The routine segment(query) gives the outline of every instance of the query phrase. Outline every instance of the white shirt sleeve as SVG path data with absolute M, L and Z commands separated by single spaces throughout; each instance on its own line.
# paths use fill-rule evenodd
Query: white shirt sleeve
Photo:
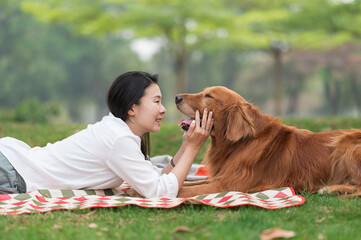
M 140 139 L 134 136 L 123 136 L 115 142 L 113 151 L 109 155 L 107 162 L 108 166 L 122 179 L 129 184 L 139 193 L 145 197 L 149 198 L 156 197 L 168 197 L 173 198 L 177 196 L 178 190 L 178 181 L 176 177 L 173 173 L 159 175 L 160 172 L 156 170 L 150 161 L 144 159 L 144 156 L 140 150 Z

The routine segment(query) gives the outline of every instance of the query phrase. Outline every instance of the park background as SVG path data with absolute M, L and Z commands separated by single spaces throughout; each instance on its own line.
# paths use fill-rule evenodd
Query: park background
M 168 111 L 160 132 L 151 136 L 152 155 L 175 154 L 182 140 L 182 131 L 173 123 L 179 119 L 174 103 L 174 95 L 183 92 L 197 92 L 208 86 L 221 85 L 231 88 L 259 107 L 262 112 L 281 117 L 285 123 L 317 132 L 341 128 L 360 128 L 361 92 L 361 0 L 132 0 L 0 0 L 0 137 L 11 136 L 24 141 L 33 147 L 60 140 L 84 128 L 86 123 L 95 122 L 108 113 L 105 102 L 107 89 L 116 76 L 129 70 L 142 70 L 159 74 L 164 104 Z M 134 206 L 68 211 L 56 211 L 40 214 L 5 216 L 0 217 L 0 230 L 3 239 L 97 239 L 260 239 L 260 234 L 269 228 L 280 228 L 296 232 L 296 239 L 360 239 L 361 202 L 359 198 L 346 199 L 341 196 L 300 193 L 307 200 L 300 206 L 276 210 L 261 209 L 254 206 L 244 206 L 233 208 L 218 208 L 202 205 L 184 205 L 171 209 L 147 209 Z M 196 163 L 202 161 L 208 141 L 197 156 Z
M 163 103 L 167 109 L 166 121 L 177 121 L 179 117 L 174 104 L 175 94 L 185 92 L 197 92 L 208 86 L 223 85 L 239 93 L 247 100 L 259 107 L 262 112 L 282 117 L 348 116 L 357 117 L 361 112 L 361 0 L 244 0 L 240 1 L 232 0 L 62 0 L 1 0 L 0 5 L 0 120 L 10 120 L 34 122 L 75 122 L 84 123 L 95 122 L 108 112 L 106 105 L 106 93 L 112 81 L 121 73 L 132 70 L 141 70 L 159 74 L 159 83 L 164 97 Z

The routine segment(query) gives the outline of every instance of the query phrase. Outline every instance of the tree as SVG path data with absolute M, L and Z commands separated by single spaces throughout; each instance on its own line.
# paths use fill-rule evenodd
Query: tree
M 248 48 L 268 50 L 273 57 L 274 65 L 274 113 L 281 116 L 281 103 L 283 67 L 282 57 L 286 52 L 290 50 L 311 49 L 324 51 L 335 47 L 359 37 L 361 27 L 360 8 L 360 1 L 349 1 L 346 4 L 344 1 L 318 0 L 309 1 L 297 0 L 260 0 L 258 1 L 247 0 L 238 2 L 232 2 L 241 14 L 238 20 L 238 29 L 243 29 L 233 38 L 241 40 L 233 42 L 243 48 L 248 46 Z M 354 25 L 348 24 L 355 21 Z
M 352 92 L 355 96 L 356 104 L 360 106 L 357 83 L 356 79 L 359 75 L 357 70 L 359 65 L 359 57 L 348 50 L 353 48 L 353 52 L 358 52 L 356 45 L 350 43 L 359 41 L 361 36 L 361 19 L 360 15 L 361 9 L 361 1 L 357 0 L 346 1 L 342 0 L 319 0 L 315 1 L 310 1 L 298 2 L 298 10 L 291 18 L 288 23 L 291 28 L 300 29 L 297 31 L 303 31 L 310 30 L 315 33 L 328 37 L 317 44 L 311 45 L 312 48 L 320 49 L 324 52 L 323 56 L 324 68 L 322 74 L 324 82 L 325 95 L 332 114 L 338 114 L 342 88 L 346 81 L 341 81 L 341 79 L 349 81 Z M 339 76 L 344 72 L 347 76 Z
M 135 39 L 144 37 L 161 39 L 169 53 L 171 53 L 177 78 L 177 92 L 183 92 L 185 88 L 186 64 L 188 54 L 195 49 L 201 49 L 206 51 L 210 49 L 228 49 L 237 51 L 250 49 L 268 51 L 272 54 L 274 61 L 274 102 L 276 115 L 281 115 L 282 80 L 283 72 L 282 57 L 287 50 L 309 48 L 321 50 L 325 50 L 335 47 L 359 37 L 361 26 L 359 14 L 360 10 L 360 1 L 322 0 L 305 1 L 301 0 L 246 0 L 242 1 L 228 0 L 219 1 L 213 0 L 198 1 L 194 0 L 136 0 L 132 1 L 128 0 L 26 0 L 23 4 L 24 11 L 32 14 L 39 19 L 49 22 L 58 22 L 67 23 L 78 33 L 101 37 L 113 35 Z
M 357 107 L 359 112 L 361 112 L 361 94 L 360 90 L 361 74 L 360 65 L 361 67 L 361 45 L 358 43 L 347 43 L 324 53 L 323 55 L 324 75 L 324 84 L 326 95 L 327 105 L 333 115 L 336 115 L 340 113 L 340 104 L 342 100 L 347 100 L 349 101 L 346 105 L 350 106 L 354 102 Z M 343 89 L 348 92 L 347 99 L 341 99 L 342 88 Z
M 32 14 L 39 19 L 49 22 L 64 22 L 72 26 L 75 31 L 82 34 L 87 34 L 102 37 L 112 35 L 116 35 L 125 37 L 140 38 L 144 37 L 151 38 L 160 38 L 163 42 L 166 48 L 172 56 L 174 68 L 176 75 L 176 87 L 178 92 L 183 92 L 186 88 L 185 84 L 187 55 L 192 48 L 202 46 L 204 42 L 226 38 L 231 30 L 232 20 L 237 14 L 220 1 L 214 0 L 195 1 L 189 0 L 136 0 L 132 1 L 118 0 L 96 0 L 92 1 L 84 0 L 51 0 L 46 1 L 42 0 L 28 0 L 23 3 L 23 10 Z
M 38 29 L 38 25 L 33 19 L 23 14 L 20 9 L 20 2 L 8 0 L 0 2 L 0 72 L 1 76 L 0 85 L 0 104 L 4 107 L 11 108 L 28 98 L 37 95 L 39 100 L 45 101 L 54 96 L 54 89 L 60 86 L 64 76 L 62 67 L 56 64 L 54 58 L 47 57 L 54 53 L 52 48 L 48 44 L 52 39 L 48 38 L 48 43 L 44 37 L 44 31 Z M 35 35 L 39 41 L 33 41 Z M 46 35 L 54 37 L 50 33 Z
M 118 75 L 120 71 L 124 71 L 140 63 L 135 54 L 129 48 L 129 40 L 108 38 L 102 40 L 92 37 L 71 33 L 66 26 L 59 24 L 43 24 L 21 11 L 21 1 L 6 0 L 8 1 L 0 1 L 0 108 L 14 108 L 21 103 L 34 98 L 42 104 L 51 101 L 56 101 L 66 108 L 72 120 L 81 121 L 92 121 L 107 112 L 105 94 L 112 80 Z M 84 110 L 90 107 L 95 116 L 85 117 Z M 119 55 L 126 56 L 126 61 L 122 61 Z

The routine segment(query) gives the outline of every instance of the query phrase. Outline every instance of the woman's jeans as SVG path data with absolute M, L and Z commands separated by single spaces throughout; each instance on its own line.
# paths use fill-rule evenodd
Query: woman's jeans
M 24 180 L 4 155 L 0 152 L 0 194 L 8 194 L 25 193 L 26 191 L 26 185 Z

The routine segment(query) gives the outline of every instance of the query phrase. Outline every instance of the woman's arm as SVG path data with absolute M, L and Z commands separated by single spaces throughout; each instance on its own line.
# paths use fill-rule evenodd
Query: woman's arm
M 183 154 L 186 148 L 186 143 L 183 138 L 183 141 L 181 146 L 177 153 L 174 155 L 172 160 L 174 164 L 178 164 L 176 163 L 178 162 L 180 158 Z M 167 163 L 169 164 L 165 165 L 162 171 L 163 174 L 168 174 L 173 168 L 174 167 L 170 164 L 172 163 Z M 186 132 L 185 134 L 182 136 L 185 136 Z
M 173 159 L 175 166 L 174 168 L 170 163 L 165 166 L 162 173 L 167 173 L 171 172 L 177 177 L 178 183 L 179 188 L 181 188 L 191 167 L 195 157 L 200 149 L 204 144 L 208 137 L 212 128 L 213 123 L 212 112 L 208 114 L 208 110 L 205 108 L 203 115 L 202 121 L 201 123 L 199 111 L 196 111 L 196 115 L 195 119 L 190 126 L 188 131 L 184 134 L 183 138 L 183 142 L 179 150 Z

